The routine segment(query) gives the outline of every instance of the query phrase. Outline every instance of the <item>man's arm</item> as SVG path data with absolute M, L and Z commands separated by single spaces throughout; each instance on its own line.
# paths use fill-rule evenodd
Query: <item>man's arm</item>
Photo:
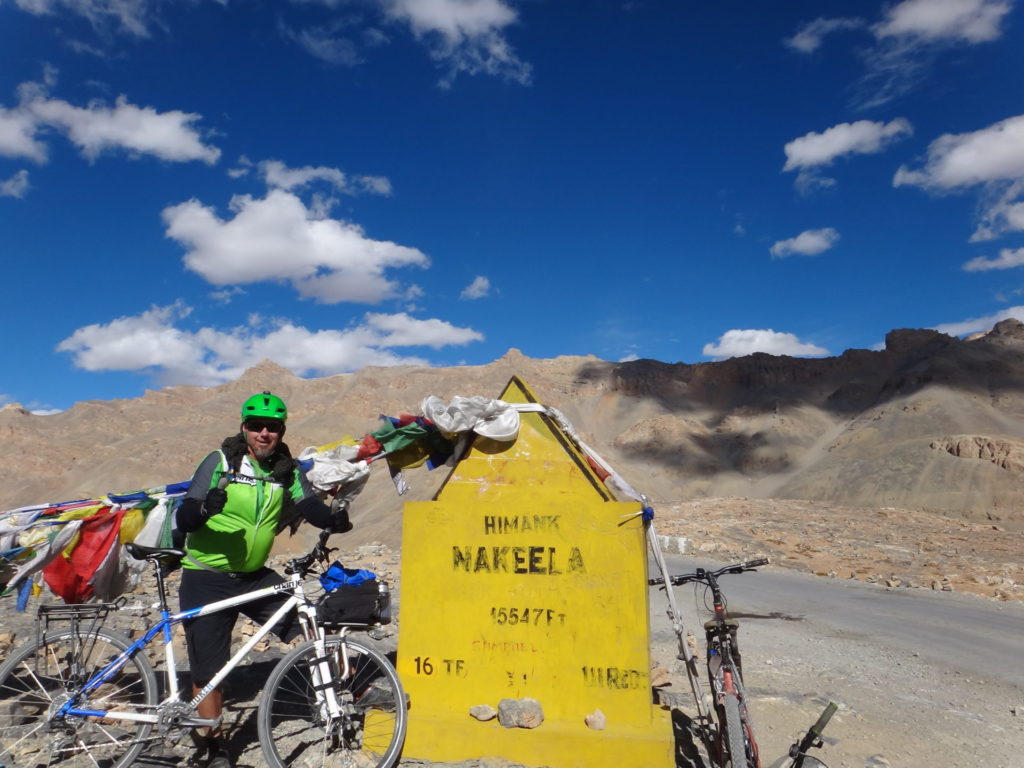
M 291 490 L 297 512 L 313 525 L 319 528 L 341 533 L 349 531 L 353 527 L 349 519 L 347 505 L 342 506 L 334 510 L 320 499 L 308 481 L 304 473 L 297 465 L 295 472 L 296 480 Z
M 212 514 L 218 513 L 223 509 L 226 491 L 212 487 L 214 475 L 220 470 L 220 453 L 215 451 L 208 455 L 199 466 L 193 476 L 189 488 L 176 513 L 176 524 L 179 529 L 187 533 L 199 529 Z M 207 504 L 207 499 L 212 493 L 211 503 Z

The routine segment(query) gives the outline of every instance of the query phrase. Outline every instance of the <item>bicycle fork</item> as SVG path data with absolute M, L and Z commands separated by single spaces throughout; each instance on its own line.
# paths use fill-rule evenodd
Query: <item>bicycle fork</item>
M 348 656 L 348 651 L 343 632 L 341 642 L 329 653 L 325 634 L 321 632 L 314 639 L 316 654 L 310 665 L 310 671 L 318 712 L 326 726 L 343 721 L 344 712 L 335 687 L 335 678 L 346 680 L 353 672 Z M 331 661 L 336 662 L 333 668 Z

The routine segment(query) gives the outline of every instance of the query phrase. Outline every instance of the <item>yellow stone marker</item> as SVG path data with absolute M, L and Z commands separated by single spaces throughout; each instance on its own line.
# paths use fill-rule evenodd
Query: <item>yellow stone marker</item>
M 559 427 L 541 413 L 523 413 L 517 441 L 502 444 L 478 437 L 432 502 L 407 503 L 404 508 L 398 671 L 411 701 L 405 756 L 448 762 L 496 755 L 530 766 L 565 768 L 608 766 L 673 766 L 672 730 L 668 712 L 651 703 L 647 563 L 640 504 L 616 502 Z M 535 729 L 505 728 L 496 719 L 482 723 L 469 714 L 470 707 L 526 697 L 538 700 L 545 720 Z M 508 403 L 537 402 L 527 386 L 514 376 L 500 398 Z M 608 720 L 604 730 L 589 729 L 583 718 L 600 709 Z

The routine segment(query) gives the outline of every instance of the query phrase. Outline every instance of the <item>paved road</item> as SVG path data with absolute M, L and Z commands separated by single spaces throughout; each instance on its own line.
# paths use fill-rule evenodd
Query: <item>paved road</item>
M 730 614 L 750 622 L 765 620 L 799 620 L 816 625 L 819 631 L 831 631 L 851 637 L 869 637 L 892 648 L 956 666 L 966 672 L 989 676 L 999 669 L 1006 680 L 1024 689 L 1024 605 L 990 601 L 971 596 L 917 589 L 886 588 L 851 580 L 825 579 L 769 567 L 756 572 L 724 577 L 721 582 L 729 603 Z M 671 573 L 691 572 L 697 567 L 717 568 L 723 564 L 670 555 L 665 557 Z M 662 622 L 664 602 L 652 591 L 652 616 L 656 617 L 655 632 L 668 631 L 667 621 Z M 677 588 L 677 598 L 685 616 L 692 620 L 692 587 Z M 743 631 L 756 631 L 756 624 L 748 623 Z
M 826 735 L 829 745 L 822 756 L 832 768 L 862 768 L 891 765 L 903 768 L 963 768 L 1024 766 L 1024 606 L 951 593 L 881 587 L 854 581 L 825 579 L 769 568 L 722 579 L 731 614 L 742 619 L 741 637 L 748 692 L 752 697 L 764 765 L 776 768 L 786 762 L 781 757 L 799 731 L 807 727 L 829 699 L 841 706 Z M 690 708 L 683 674 L 674 661 L 675 645 L 661 593 L 651 590 L 652 646 L 657 662 L 674 670 L 672 690 L 680 694 L 683 710 Z M 685 586 L 676 591 L 685 624 L 701 638 L 705 613 L 695 610 L 704 590 Z M 689 572 L 699 565 L 714 568 L 722 564 L 669 555 L 669 570 L 674 573 Z

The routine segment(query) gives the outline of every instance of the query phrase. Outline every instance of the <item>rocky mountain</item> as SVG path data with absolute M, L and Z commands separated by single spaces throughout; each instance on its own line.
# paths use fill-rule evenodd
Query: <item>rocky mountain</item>
M 515 349 L 486 366 L 370 368 L 320 379 L 303 379 L 268 361 L 257 365 L 236 381 L 214 388 L 171 386 L 131 400 L 85 401 L 58 415 L 36 416 L 13 404 L 0 409 L 0 436 L 13 460 L 0 493 L 0 509 L 158 486 L 188 478 L 197 462 L 237 426 L 239 404 L 252 392 L 270 389 L 286 398 L 291 414 L 286 439 L 294 452 L 348 435 L 360 436 L 377 428 L 379 414 L 416 413 L 425 396 L 483 395 L 497 398 L 512 374 L 524 380 L 545 404 L 561 409 L 584 439 L 637 487 L 661 503 L 720 496 L 817 500 L 840 504 L 921 509 L 1022 530 L 1024 520 L 1024 324 L 1007 319 L 979 338 L 962 340 L 929 330 L 896 330 L 888 334 L 883 351 L 851 350 L 832 358 L 804 359 L 757 354 L 720 362 L 668 364 L 652 360 L 612 363 L 592 357 L 527 358 Z M 353 514 L 362 538 L 397 544 L 402 501 L 429 498 L 444 479 L 444 469 L 410 471 L 412 495 L 399 499 L 384 468 L 376 473 Z

